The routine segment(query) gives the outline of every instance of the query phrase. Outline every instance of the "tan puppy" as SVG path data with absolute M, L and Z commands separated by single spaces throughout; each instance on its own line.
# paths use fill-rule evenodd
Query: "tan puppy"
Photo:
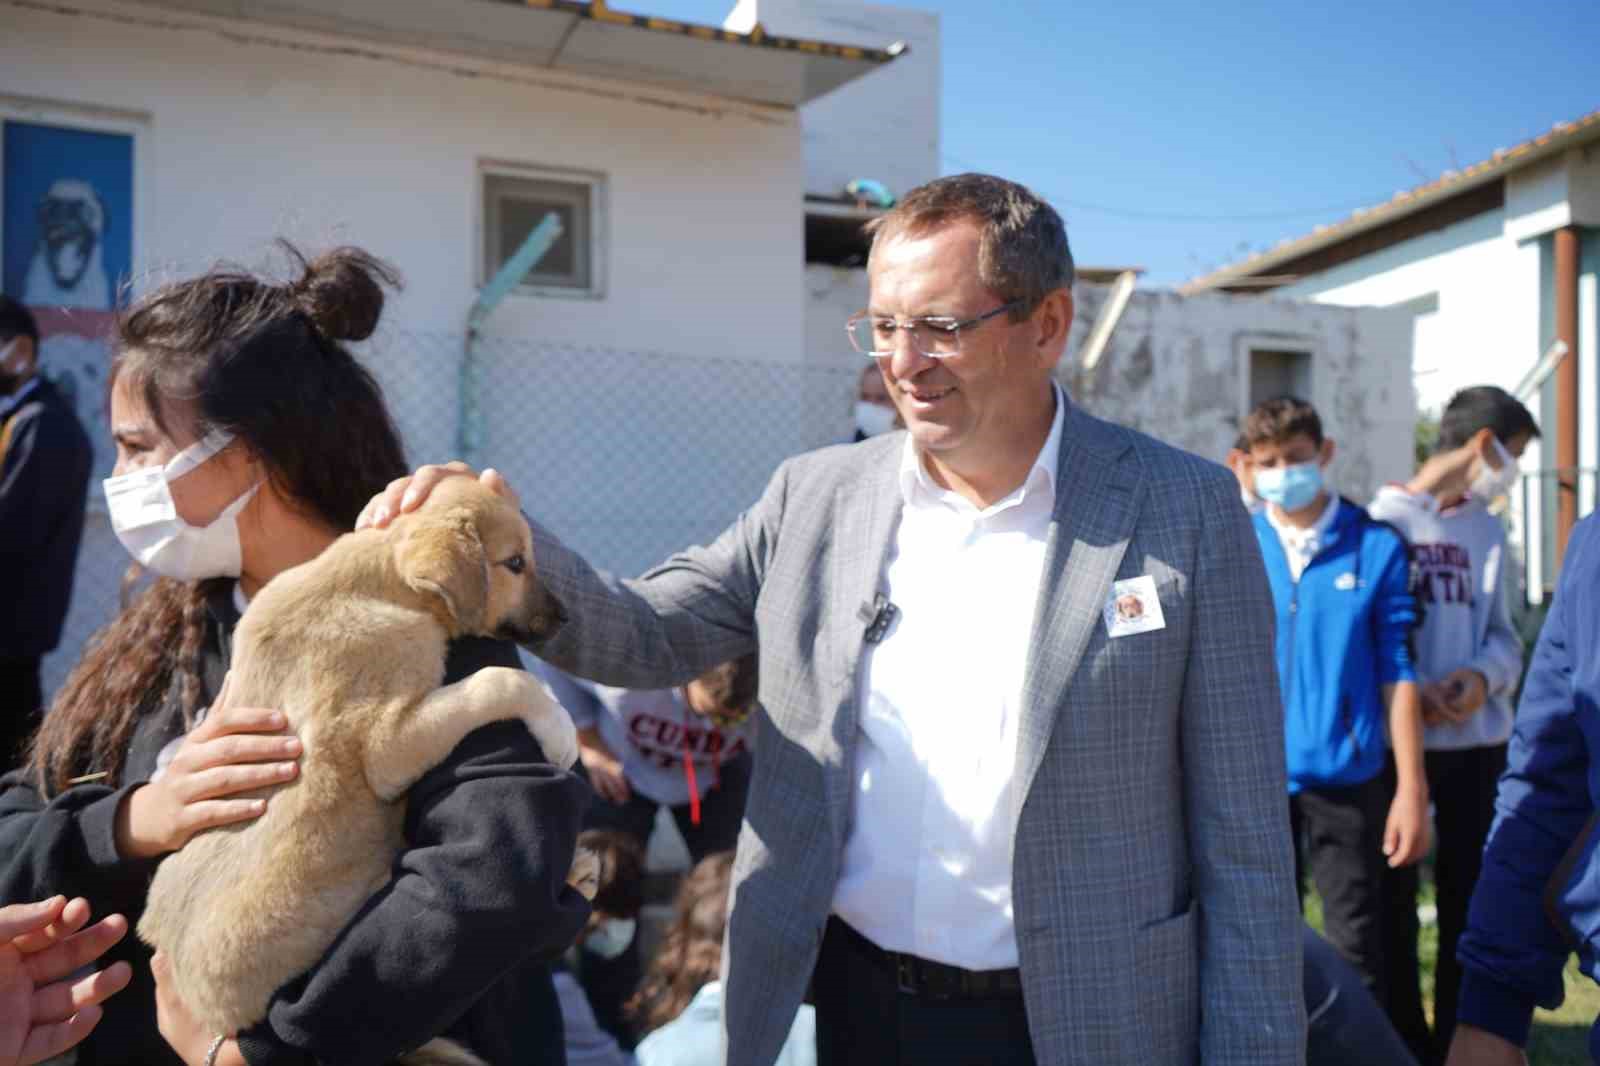
M 159 865 L 137 933 L 170 958 L 175 991 L 200 1021 L 216 1033 L 231 1035 L 260 1021 L 275 990 L 313 965 L 367 898 L 387 881 L 401 842 L 406 790 L 473 730 L 494 720 L 522 719 L 550 761 L 569 769 L 578 754 L 571 718 L 533 677 L 519 670 L 491 667 L 441 689 L 448 640 L 470 634 L 525 639 L 549 634 L 565 616 L 535 576 L 530 530 L 516 509 L 472 479 L 456 478 L 435 489 L 425 507 L 381 530 L 345 534 L 316 559 L 279 575 L 254 599 L 234 635 L 229 703 L 282 709 L 305 747 L 298 779 L 254 794 L 271 797 L 262 818 L 199 834 Z M 435 1040 L 406 1062 L 476 1062 L 447 1041 Z M 577 885 L 592 873 L 581 856 L 570 879 Z

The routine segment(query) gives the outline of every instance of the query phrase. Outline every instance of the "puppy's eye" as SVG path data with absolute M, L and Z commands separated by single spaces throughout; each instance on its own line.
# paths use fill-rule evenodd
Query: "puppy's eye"
M 503 561 L 501 565 L 506 568 L 515 575 L 521 575 L 526 568 L 526 561 L 523 555 L 516 554 Z

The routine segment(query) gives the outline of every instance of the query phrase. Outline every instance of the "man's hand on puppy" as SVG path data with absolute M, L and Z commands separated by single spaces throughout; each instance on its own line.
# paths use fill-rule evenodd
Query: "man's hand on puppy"
M 395 517 L 415 510 L 423 504 L 436 486 L 450 477 L 475 476 L 487 487 L 520 509 L 519 498 L 499 472 L 490 467 L 478 475 L 465 462 L 454 461 L 441 465 L 425 465 L 411 475 L 394 480 L 382 493 L 370 500 L 358 517 L 355 528 L 359 530 L 370 527 L 385 528 Z
M 203 721 L 185 737 L 169 764 L 153 780 L 130 792 L 118 811 L 115 829 L 118 852 L 126 858 L 153 858 L 179 849 L 198 831 L 260 817 L 267 807 L 264 798 L 237 798 L 237 794 L 284 783 L 296 777 L 302 744 L 294 735 L 286 735 L 287 718 L 277 710 L 232 707 L 227 704 L 228 681 Z

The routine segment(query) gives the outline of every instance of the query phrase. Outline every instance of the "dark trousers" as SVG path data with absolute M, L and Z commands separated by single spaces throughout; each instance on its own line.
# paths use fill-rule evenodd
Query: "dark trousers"
M 1417 1066 L 1412 1054 L 1352 967 L 1323 939 L 1308 926 L 1303 928 L 1304 986 L 1308 1023 L 1306 1066 Z
M 855 941 L 837 917 L 829 921 L 813 976 L 812 995 L 817 1016 L 817 1066 L 1034 1066 L 1035 1060 L 1022 996 L 1013 994 L 981 999 L 937 999 L 900 993 L 895 977 Z
M 43 702 L 39 657 L 12 658 L 0 657 L 0 773 L 21 765 L 24 746 L 37 726 Z
M 1386 860 L 1382 852 L 1383 833 L 1393 792 L 1381 773 L 1368 782 L 1346 787 L 1306 788 L 1290 797 L 1291 822 L 1296 844 L 1297 881 L 1303 895 L 1306 878 L 1310 878 L 1323 902 L 1324 936 L 1355 969 L 1380 1005 L 1386 1003 L 1382 898 Z
M 1385 872 L 1384 920 L 1389 1016 L 1421 1062 L 1443 1062 L 1453 1033 L 1461 974 L 1455 947 L 1465 927 L 1470 900 L 1481 869 L 1482 854 L 1492 822 L 1498 779 L 1505 766 L 1506 746 L 1502 745 L 1425 753 L 1425 768 L 1434 809 L 1435 839 L 1434 879 L 1436 886 L 1438 937 L 1433 1033 L 1427 1029 L 1421 994 L 1418 953 L 1419 925 L 1415 908 L 1420 876 L 1416 866 Z M 1388 773 L 1394 775 L 1392 758 Z

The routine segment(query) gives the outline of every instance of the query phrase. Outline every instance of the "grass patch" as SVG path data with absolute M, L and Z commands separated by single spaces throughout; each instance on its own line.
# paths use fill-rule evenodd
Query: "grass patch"
M 1589 1031 L 1600 1012 L 1600 987 L 1580 972 L 1575 957 L 1569 958 L 1564 974 L 1566 997 L 1562 1006 L 1554 1011 L 1537 1010 L 1528 1049 L 1530 1066 L 1587 1066 L 1591 1061 L 1588 1052 Z M 1431 921 L 1421 925 L 1419 944 L 1420 977 L 1425 1009 L 1431 1025 L 1438 951 L 1438 924 Z M 1425 864 L 1421 872 L 1421 887 L 1418 899 L 1419 907 L 1432 907 L 1435 902 L 1431 866 Z M 1305 912 L 1307 921 L 1320 932 L 1322 928 L 1322 907 L 1314 889 L 1307 892 Z

